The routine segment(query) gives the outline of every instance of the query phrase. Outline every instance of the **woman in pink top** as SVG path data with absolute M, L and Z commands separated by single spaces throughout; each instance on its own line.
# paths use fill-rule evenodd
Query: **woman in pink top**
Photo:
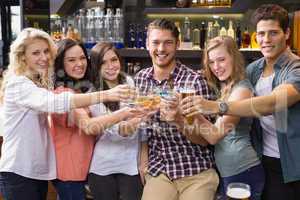
M 57 179 L 53 181 L 55 187 L 61 200 L 84 200 L 85 196 L 84 187 L 93 151 L 95 140 L 93 135 L 100 134 L 103 129 L 127 118 L 133 116 L 133 108 L 125 108 L 113 113 L 109 116 L 105 116 L 90 118 L 88 109 L 80 108 L 66 114 L 51 114 L 51 124 L 50 129 L 52 134 L 55 147 L 57 166 Z M 54 63 L 55 73 L 54 81 L 55 92 L 59 93 L 67 90 L 76 93 L 84 93 L 90 91 L 93 87 L 93 79 L 89 64 L 88 56 L 86 50 L 82 44 L 70 39 L 63 39 L 58 45 L 58 53 Z

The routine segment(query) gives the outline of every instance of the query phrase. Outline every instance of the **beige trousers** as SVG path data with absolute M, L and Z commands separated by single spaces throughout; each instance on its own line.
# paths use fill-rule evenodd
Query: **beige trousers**
M 147 174 L 145 178 L 146 178 L 146 183 L 144 187 L 143 193 L 142 200 L 213 200 L 219 183 L 219 179 L 217 174 L 214 169 L 209 169 L 204 171 L 197 175 L 181 178 L 171 181 L 165 174 L 161 174 L 157 177 L 153 177 Z

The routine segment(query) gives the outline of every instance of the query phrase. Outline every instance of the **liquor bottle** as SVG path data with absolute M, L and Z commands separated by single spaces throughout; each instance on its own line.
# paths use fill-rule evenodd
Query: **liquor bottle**
M 212 36 L 213 38 L 219 36 L 220 30 L 220 26 L 217 20 L 215 20 L 215 23 L 213 25 L 212 32 Z
M 220 31 L 220 36 L 226 36 L 227 35 L 227 31 L 223 25 Z
M 114 42 L 115 38 L 114 37 L 113 31 L 114 33 L 113 26 L 113 17 L 112 10 L 109 8 L 107 8 L 107 12 L 105 16 L 105 31 L 106 35 L 105 36 L 105 40 L 110 42 Z
M 105 40 L 105 27 L 104 18 L 104 14 L 103 10 L 99 7 L 97 7 L 95 11 L 95 32 L 96 40 L 97 42 L 101 42 Z
M 136 35 L 135 31 L 135 27 L 134 24 L 129 24 L 128 37 L 128 47 L 131 48 L 135 48 L 135 33 Z
M 256 39 L 256 34 L 258 33 L 254 32 L 251 34 L 251 48 L 254 49 L 258 49 L 259 47 L 259 46 Z
M 68 24 L 67 33 L 66 34 L 66 38 L 73 39 L 73 40 L 77 40 L 77 36 L 76 35 L 73 27 L 72 24 Z
M 234 40 L 235 38 L 235 33 L 233 27 L 233 23 L 230 19 L 229 24 L 229 26 L 227 31 L 227 35 L 233 38 Z
M 195 26 L 195 28 L 193 30 L 193 49 L 200 49 L 200 31 L 198 27 L 199 26 Z
M 85 42 L 86 40 L 86 23 L 87 25 L 86 21 L 85 10 L 81 9 L 79 11 L 79 16 L 77 18 L 77 29 L 80 35 L 82 42 Z
M 191 23 L 188 17 L 185 17 L 184 23 L 183 36 L 183 42 L 191 42 Z
M 200 48 L 203 49 L 204 49 L 205 45 L 206 38 L 206 34 L 207 30 L 206 29 L 205 22 L 201 22 L 200 35 Z
M 136 36 L 135 40 L 136 44 L 135 45 L 136 48 L 143 48 L 143 34 L 144 30 L 143 30 L 141 25 L 139 24 L 137 24 L 136 27 L 136 31 L 135 38 Z
M 207 0 L 200 0 L 199 4 L 201 5 L 199 6 L 207 6 Z
M 209 21 L 211 22 L 208 22 L 207 32 L 206 39 L 209 40 L 213 38 L 213 29 L 212 31 L 213 27 L 213 22 Z
M 245 29 L 242 35 L 242 48 L 250 48 L 250 45 L 251 39 L 250 35 L 248 31 L 248 27 L 245 27 Z
M 114 32 L 115 36 L 114 36 L 116 43 L 116 47 L 119 48 L 124 47 L 124 41 L 123 36 L 124 34 L 123 27 L 124 29 L 123 18 L 122 10 L 119 8 L 117 8 L 116 11 L 116 13 L 114 17 Z
M 87 17 L 86 15 L 87 20 L 86 31 L 86 42 L 91 43 L 95 43 L 96 39 L 95 41 L 95 13 L 94 9 L 88 9 L 87 12 Z
M 181 22 L 177 21 L 176 20 L 175 25 L 177 28 L 179 32 L 179 37 L 178 35 L 179 41 L 179 45 L 180 43 L 179 49 L 181 49 L 182 36 L 181 33 L 180 23 Z
M 198 0 L 192 0 L 192 7 L 196 7 L 198 4 Z
M 236 39 L 236 41 L 238 48 L 241 48 L 242 42 L 242 35 L 240 27 L 240 25 L 238 22 L 235 33 Z

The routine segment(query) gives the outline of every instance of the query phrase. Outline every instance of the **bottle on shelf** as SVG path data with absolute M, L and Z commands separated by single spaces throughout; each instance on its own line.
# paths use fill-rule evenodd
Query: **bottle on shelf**
M 79 14 L 77 18 L 77 29 L 83 43 L 84 42 L 86 41 L 86 27 L 87 21 L 86 23 L 87 19 L 86 21 L 85 11 L 84 9 L 80 9 L 79 12 Z
M 135 38 L 135 43 L 136 41 L 135 47 L 140 49 L 143 48 L 143 34 L 144 30 L 141 25 L 142 24 L 138 24 L 136 25 Z
M 112 10 L 111 8 L 107 8 L 107 12 L 105 16 L 105 31 L 106 35 L 105 36 L 105 40 L 111 42 L 115 42 L 115 39 L 113 33 L 114 32 L 113 27 L 113 17 Z
M 206 38 L 208 40 L 212 39 L 214 37 L 213 34 L 213 22 L 209 21 L 208 24 Z
M 241 48 L 242 44 L 242 35 L 240 25 L 238 22 L 235 33 L 236 39 L 236 41 L 238 48 Z
M 201 22 L 200 35 L 200 48 L 203 49 L 204 49 L 205 45 L 206 37 L 207 28 L 206 30 L 205 22 Z
M 259 46 L 256 39 L 256 34 L 258 33 L 254 32 L 251 34 L 251 48 L 254 49 L 258 49 L 259 47 Z
M 179 21 L 175 21 L 175 25 L 177 28 L 179 32 L 179 38 L 178 36 L 179 40 L 179 42 L 181 46 L 182 38 L 181 31 L 180 22 Z M 180 45 L 179 50 L 181 47 Z
M 195 7 L 198 5 L 198 0 L 192 0 L 192 6 Z
M 212 36 L 213 38 L 219 36 L 220 34 L 220 26 L 217 20 L 216 19 L 213 25 L 212 32 Z
M 242 48 L 251 48 L 250 43 L 251 45 L 251 39 L 248 29 L 248 27 L 245 27 L 245 29 L 243 33 L 242 34 Z
M 207 6 L 207 0 L 199 0 L 199 5 L 202 6 Z
M 87 17 L 86 32 L 86 40 L 85 44 L 86 43 L 88 48 L 92 48 L 92 45 L 93 47 L 96 41 L 95 38 L 96 34 L 95 33 L 95 13 L 94 9 L 88 9 L 87 11 L 87 15 L 86 19 Z
M 193 37 L 193 49 L 200 49 L 200 31 L 197 25 L 196 25 L 193 30 L 193 35 L 192 33 Z
M 116 13 L 114 17 L 114 32 L 115 36 L 114 36 L 116 44 L 115 44 L 117 48 L 123 48 L 124 46 L 124 41 L 123 36 L 124 34 L 123 27 L 124 29 L 123 18 L 122 10 L 119 8 L 117 8 L 116 11 Z
M 74 26 L 73 28 L 72 24 L 68 24 L 67 33 L 66 34 L 66 38 L 69 38 L 74 40 L 78 40 L 79 39 L 74 30 Z
M 103 10 L 99 7 L 98 6 L 95 10 L 95 32 L 96 40 L 97 42 L 101 42 L 105 40 L 105 27 L 104 18 L 104 14 Z
M 227 31 L 225 27 L 223 25 L 220 30 L 220 36 L 226 36 L 227 35 Z
M 191 33 L 191 23 L 189 18 L 187 17 L 185 17 L 183 31 L 183 37 L 182 48 L 186 49 L 190 49 L 192 48 Z
M 235 38 L 235 32 L 233 28 L 233 24 L 232 20 L 229 20 L 229 26 L 227 31 L 227 35 L 233 38 L 234 40 Z
M 183 42 L 190 42 L 191 40 L 191 23 L 188 17 L 185 17 L 184 23 L 183 34 Z
M 131 48 L 135 48 L 135 42 L 136 44 L 135 39 L 136 32 L 135 29 L 135 25 L 133 24 L 129 24 L 128 37 L 128 47 Z

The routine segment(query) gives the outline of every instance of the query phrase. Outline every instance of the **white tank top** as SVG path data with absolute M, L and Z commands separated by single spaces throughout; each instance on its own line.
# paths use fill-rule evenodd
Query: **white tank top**
M 262 127 L 263 131 L 263 155 L 265 155 L 271 157 L 280 158 L 280 156 L 277 137 L 275 120 L 273 115 L 266 115 L 268 116 L 264 116 L 260 117 L 260 123 Z M 263 77 L 261 76 L 257 83 L 255 87 L 256 95 L 259 96 L 269 95 L 272 91 L 272 84 L 274 77 L 274 72 L 273 74 L 267 77 Z

